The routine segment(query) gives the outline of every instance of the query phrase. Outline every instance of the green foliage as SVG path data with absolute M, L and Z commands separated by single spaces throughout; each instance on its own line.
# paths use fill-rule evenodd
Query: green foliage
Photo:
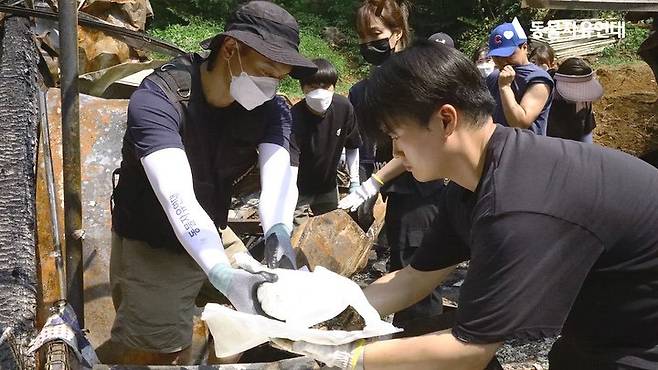
M 236 7 L 239 1 L 236 0 L 150 0 L 155 15 L 153 24 L 151 26 L 154 28 L 163 28 L 173 24 L 188 24 L 199 18 L 215 23 L 224 23 L 224 20 L 229 16 L 231 11 Z
M 301 33 L 300 52 L 304 55 L 311 59 L 318 58 L 323 58 L 329 60 L 337 69 L 339 76 L 339 80 L 336 89 L 338 93 L 346 94 L 350 87 L 362 77 L 359 73 L 355 74 L 353 70 L 353 65 L 349 57 L 342 52 L 338 47 L 333 47 L 329 44 L 317 34 L 306 29 L 302 29 Z M 298 81 L 291 78 L 286 78 L 282 83 L 280 89 L 281 92 L 291 97 L 299 97 L 303 95 Z
M 510 21 L 516 16 L 528 32 L 532 20 L 548 21 L 552 19 L 602 17 L 619 19 L 623 14 L 615 12 L 577 11 L 526 9 L 520 9 L 520 0 L 411 0 L 410 22 L 416 38 L 424 38 L 435 32 L 446 32 L 456 40 L 457 47 L 470 57 L 475 50 L 487 41 L 490 31 L 498 24 Z M 337 91 L 345 94 L 352 84 L 367 75 L 369 68 L 362 59 L 358 51 L 358 42 L 354 25 L 354 15 L 362 0 L 273 0 L 285 8 L 299 21 L 301 37 L 301 52 L 311 58 L 322 57 L 331 61 L 336 67 L 340 76 Z M 150 0 L 156 16 L 148 32 L 152 35 L 171 42 L 188 51 L 199 51 L 199 42 L 221 31 L 227 18 L 242 0 Z M 628 25 L 626 39 L 604 51 L 599 63 L 623 63 L 637 58 L 635 53 L 639 44 L 646 38 L 647 30 Z M 281 91 L 294 98 L 302 96 L 298 81 L 287 79 L 282 82 Z M 342 35 L 341 40 L 332 43 L 325 35 L 328 30 L 336 30 Z
M 186 51 L 197 51 L 201 50 L 199 43 L 204 40 L 215 35 L 223 30 L 223 24 L 221 24 L 195 16 L 190 16 L 185 24 L 174 23 L 160 28 L 152 28 L 148 30 L 149 34 L 172 43 Z
M 351 0 L 340 0 L 328 5 L 322 1 L 304 0 L 283 0 L 278 2 L 295 16 L 300 26 L 300 52 L 311 59 L 320 57 L 330 60 L 339 73 L 339 81 L 336 88 L 339 93 L 347 93 L 349 87 L 364 76 L 368 69 L 358 52 L 358 42 L 352 26 L 354 16 L 346 14 L 353 13 L 358 2 Z M 222 31 L 224 26 L 224 21 L 237 2 L 216 0 L 207 1 L 197 0 L 183 2 L 162 0 L 153 0 L 155 20 L 148 31 L 151 35 L 168 41 L 187 51 L 200 51 L 199 42 Z M 280 91 L 293 98 L 301 97 L 302 93 L 298 81 L 288 77 L 281 84 Z M 321 36 L 325 27 L 335 27 L 341 25 L 340 31 L 345 37 L 343 41 L 335 45 L 329 43 Z M 335 22 L 326 16 L 320 17 L 315 14 L 328 14 L 321 10 L 324 6 L 330 14 L 343 14 Z
M 469 10 L 464 9 L 458 17 L 459 23 L 454 27 L 458 27 L 458 32 L 456 32 L 458 43 L 458 48 L 470 57 L 479 47 L 487 43 L 488 37 L 491 31 L 498 25 L 507 22 L 511 22 L 515 16 L 527 31 L 530 29 L 531 20 L 544 20 L 549 14 L 546 10 L 527 8 L 522 9 L 519 1 L 514 0 L 494 1 L 481 0 L 475 2 L 474 6 Z
M 639 56 L 637 54 L 637 50 L 640 45 L 647 37 L 649 32 L 647 29 L 634 26 L 627 22 L 626 29 L 626 37 L 617 44 L 606 48 L 601 54 L 595 65 L 609 65 L 622 64 L 639 60 Z

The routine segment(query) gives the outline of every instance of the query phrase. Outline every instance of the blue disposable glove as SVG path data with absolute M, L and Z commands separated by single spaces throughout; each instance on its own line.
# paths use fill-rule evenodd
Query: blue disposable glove
M 265 234 L 265 259 L 266 265 L 270 268 L 280 268 L 296 270 L 296 254 L 291 243 L 291 232 L 283 223 L 278 223 L 271 227 Z
M 271 273 L 262 271 L 263 272 L 254 273 L 238 268 L 233 268 L 227 263 L 217 263 L 208 273 L 208 277 L 213 286 L 226 296 L 233 305 L 238 311 L 256 314 L 262 314 L 263 312 L 257 299 L 256 293 L 259 286 L 264 283 L 271 283 L 277 281 L 277 276 Z

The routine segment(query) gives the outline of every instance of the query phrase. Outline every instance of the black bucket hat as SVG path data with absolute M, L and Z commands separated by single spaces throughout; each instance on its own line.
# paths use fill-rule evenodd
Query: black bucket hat
M 299 53 L 299 29 L 297 21 L 286 10 L 275 4 L 267 1 L 251 1 L 235 11 L 227 23 L 226 31 L 200 43 L 204 49 L 212 49 L 220 43 L 225 36 L 229 36 L 245 44 L 264 56 L 273 61 L 292 66 L 291 77 L 298 79 L 317 72 L 317 66 Z

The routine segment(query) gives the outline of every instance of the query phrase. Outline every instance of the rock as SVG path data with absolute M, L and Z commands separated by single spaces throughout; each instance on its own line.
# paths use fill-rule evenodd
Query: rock
M 307 264 L 312 270 L 319 265 L 344 276 L 350 276 L 365 267 L 368 260 L 373 243 L 383 223 L 383 215 L 380 211 L 380 218 L 375 221 L 368 233 L 364 233 L 361 229 L 344 210 L 336 210 L 319 216 L 309 218 L 294 231 L 292 238 L 292 244 L 296 249 L 298 256 L 297 265 L 301 266 Z

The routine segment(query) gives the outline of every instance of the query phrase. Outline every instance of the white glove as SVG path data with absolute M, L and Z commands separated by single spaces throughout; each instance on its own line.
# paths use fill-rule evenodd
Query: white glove
M 382 185 L 378 182 L 372 177 L 366 181 L 361 184 L 361 186 L 352 192 L 347 196 L 340 201 L 338 205 L 339 208 L 351 211 L 356 211 L 358 207 L 362 204 L 367 200 L 377 195 Z
M 365 338 L 351 343 L 333 346 L 331 345 L 321 345 L 309 343 L 302 341 L 293 342 L 288 340 L 274 339 L 273 341 L 280 349 L 310 357 L 319 361 L 332 368 L 337 368 L 343 370 L 364 370 L 363 361 L 364 347 L 366 343 Z

